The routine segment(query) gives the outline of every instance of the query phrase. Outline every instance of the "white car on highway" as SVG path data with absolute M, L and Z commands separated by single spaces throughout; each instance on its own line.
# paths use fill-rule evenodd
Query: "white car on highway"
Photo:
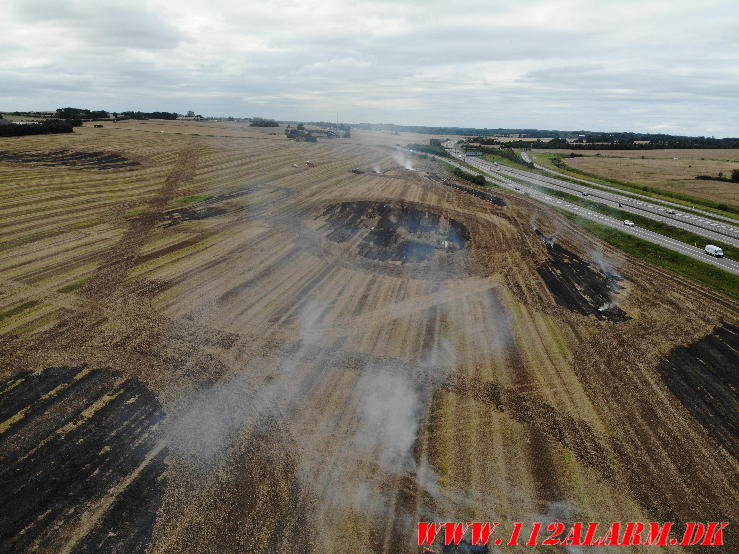
M 624 220 L 623 224 L 631 227 L 635 226 L 635 224 L 633 221 L 629 220 Z
M 714 245 L 707 244 L 704 249 L 706 253 L 712 256 L 720 258 L 724 256 L 723 250 L 719 247 Z

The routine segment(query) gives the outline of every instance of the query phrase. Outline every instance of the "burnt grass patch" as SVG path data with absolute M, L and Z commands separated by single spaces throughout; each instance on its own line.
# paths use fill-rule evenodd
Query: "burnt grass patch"
M 58 551 L 71 533 L 78 533 L 88 511 L 107 498 L 111 505 L 87 534 L 79 538 L 74 550 L 81 552 L 139 552 L 145 549 L 151 538 L 155 517 L 163 496 L 166 448 L 158 447 L 158 424 L 165 415 L 155 396 L 139 381 L 131 379 L 121 382 L 120 375 L 105 369 L 87 370 L 83 367 L 48 368 L 38 373 L 23 373 L 0 382 L 0 496 L 8 510 L 0 510 L 0 550 L 5 552 L 36 551 Z M 121 490 L 110 498 L 117 486 Z
M 329 232 L 327 236 L 330 240 L 340 243 L 356 241 L 356 251 L 362 257 L 378 261 L 408 263 L 425 261 L 442 254 L 452 254 L 464 249 L 470 239 L 470 234 L 466 226 L 459 221 L 401 202 L 386 203 L 369 201 L 357 201 L 329 205 L 320 216 L 325 219 Z
M 613 295 L 621 289 L 619 282 L 622 277 L 610 273 L 606 274 L 594 268 L 587 262 L 577 255 L 540 234 L 544 240 L 549 254 L 549 260 L 538 267 L 537 271 L 558 304 L 574 312 L 604 320 L 620 322 L 632 319 L 613 302 Z
M 68 167 L 78 169 L 88 169 L 105 170 L 126 168 L 140 165 L 139 162 L 131 160 L 115 153 L 98 151 L 92 152 L 77 152 L 65 150 L 46 152 L 38 152 L 22 151 L 18 152 L 0 151 L 0 161 L 6 161 L 20 163 L 33 163 L 45 166 Z
M 702 339 L 688 346 L 681 346 L 672 350 L 658 369 L 663 380 L 667 386 L 693 416 L 726 450 L 739 460 L 739 404 L 737 370 L 739 366 L 739 327 L 726 323 Z

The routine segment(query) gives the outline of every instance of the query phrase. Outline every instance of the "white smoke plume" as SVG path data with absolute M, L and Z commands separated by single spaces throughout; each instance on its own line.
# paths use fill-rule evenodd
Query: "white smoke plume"
M 622 278 L 619 272 L 619 268 L 621 264 L 620 260 L 617 260 L 611 257 L 606 256 L 601 250 L 595 249 L 588 249 L 587 256 L 593 265 L 599 269 L 605 276 L 611 277 Z
M 329 292 L 317 294 L 295 306 L 291 341 L 266 346 L 262 357 L 246 357 L 234 352 L 230 362 L 231 375 L 190 396 L 172 411 L 165 432 L 172 451 L 192 466 L 206 472 L 224 465 L 236 445 L 277 423 L 284 436 L 284 447 L 297 462 L 297 481 L 315 509 L 315 527 L 331 530 L 348 511 L 364 519 L 375 513 L 379 522 L 394 510 L 398 522 L 403 520 L 404 512 L 394 504 L 399 483 L 412 483 L 438 506 L 458 507 L 459 514 L 442 514 L 447 518 L 460 515 L 475 503 L 469 492 L 441 486 L 438 476 L 416 449 L 427 419 L 432 396 L 460 363 L 456 341 L 464 340 L 465 363 L 483 362 L 486 354 L 506 351 L 514 344 L 507 311 L 492 288 L 487 296 L 486 310 L 473 321 L 464 311 L 464 304 L 456 301 L 460 293 L 441 280 L 433 293 L 435 306 L 449 325 L 437 332 L 426 349 L 410 359 L 383 359 L 369 354 L 357 360 L 348 360 L 353 349 L 342 349 L 343 342 L 361 339 L 362 334 L 383 328 L 383 319 L 363 321 L 354 328 L 351 320 L 345 325 L 337 324 L 332 314 L 335 300 Z M 418 307 L 409 302 L 407 309 L 394 307 L 387 321 L 417 313 Z M 464 272 L 464 248 L 454 253 L 460 272 Z M 399 165 L 413 169 L 409 159 L 397 151 Z M 464 336 L 452 334 L 447 329 L 464 329 Z M 416 521 L 407 513 L 409 527 Z M 334 545 L 328 544 L 324 550 L 331 551 Z
M 404 168 L 408 170 L 415 171 L 412 162 L 411 158 L 401 150 L 394 150 L 392 156 L 394 160 L 395 160 L 397 164 Z

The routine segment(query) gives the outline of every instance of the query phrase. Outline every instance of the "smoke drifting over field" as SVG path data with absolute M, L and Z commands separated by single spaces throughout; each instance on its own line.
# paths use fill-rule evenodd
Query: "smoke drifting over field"
M 344 327 L 338 339 L 332 313 L 334 299 L 330 294 L 314 295 L 294 308 L 295 341 L 269 346 L 262 357 L 251 359 L 242 367 L 233 367 L 233 375 L 188 398 L 182 409 L 175 409 L 166 430 L 173 452 L 198 471 L 214 471 L 230 461 L 231 455 L 266 431 L 282 437 L 276 444 L 297 461 L 296 471 L 303 497 L 311 499 L 315 529 L 333 529 L 348 512 L 358 519 L 374 513 L 378 526 L 390 513 L 395 513 L 393 526 L 408 525 L 397 533 L 412 538 L 415 521 L 411 505 L 398 504 L 398 483 L 414 491 L 429 514 L 444 517 L 458 516 L 471 501 L 467 493 L 442 486 L 419 444 L 434 396 L 459 364 L 456 341 L 461 338 L 449 330 L 465 328 L 464 341 L 474 345 L 478 357 L 512 348 L 513 342 L 506 308 L 493 290 L 489 292 L 489 311 L 473 322 L 455 306 L 456 293 L 445 280 L 436 282 L 433 294 L 436 317 L 442 322 L 427 339 L 423 348 L 407 360 L 350 354 L 341 344 L 361 340 L 362 334 L 390 329 L 395 320 L 419 313 L 415 305 L 395 309 L 391 318 Z M 413 208 L 394 208 L 378 203 L 378 214 L 388 213 L 394 224 L 380 227 L 391 235 L 374 245 L 394 254 L 374 257 L 399 271 L 396 277 L 407 281 L 420 264 L 436 275 L 465 275 L 471 261 L 464 245 L 470 239 L 468 231 L 458 222 Z M 347 229 L 328 228 L 320 232 L 343 237 L 359 232 L 376 232 L 377 223 L 351 219 L 342 224 Z M 418 256 L 413 244 L 419 240 L 430 240 L 439 254 L 434 257 Z M 454 505 L 458 514 L 436 513 L 443 506 L 443 511 Z M 196 316 L 206 320 L 214 315 L 206 311 Z M 397 159 L 398 163 L 409 165 L 408 159 Z M 309 241 L 308 235 L 296 239 Z M 326 544 L 329 551 L 336 545 Z
M 408 170 L 415 171 L 411 158 L 401 150 L 394 150 L 392 156 L 397 164 L 403 168 Z

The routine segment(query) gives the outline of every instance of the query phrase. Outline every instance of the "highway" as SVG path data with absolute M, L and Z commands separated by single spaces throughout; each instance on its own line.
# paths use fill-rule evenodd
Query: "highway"
M 511 180 L 507 174 L 498 170 L 503 166 L 490 164 L 480 159 L 468 158 L 466 162 L 479 170 L 490 183 L 530 197 L 548 205 L 576 214 L 581 217 L 616 229 L 688 256 L 736 275 L 739 275 L 739 262 L 726 258 L 715 258 L 705 253 L 702 245 L 698 247 L 684 243 L 652 231 L 635 226 L 631 227 L 625 226 L 623 221 L 551 196 L 539 190 L 540 184 L 530 177 L 530 184 Z M 436 159 L 450 164 L 469 172 L 469 168 L 453 160 L 428 154 Z M 527 172 L 520 172 L 539 178 L 540 175 Z M 725 238 L 722 242 L 729 242 Z M 524 178 L 517 176 L 520 180 Z
M 625 212 L 646 217 L 655 221 L 659 221 L 706 238 L 708 243 L 712 240 L 739 247 L 739 227 L 723 222 L 661 206 L 654 203 L 626 196 L 619 189 L 611 188 L 609 192 L 551 177 L 490 162 L 474 157 L 465 157 L 465 161 L 480 170 L 488 173 L 492 172 L 528 182 L 535 185 L 585 197 L 589 200 L 619 209 Z M 464 154 L 453 149 L 455 156 Z M 525 159 L 531 161 L 524 153 Z M 668 213 L 668 209 L 676 213 Z
M 624 194 L 624 191 L 615 187 L 566 174 L 543 166 L 535 162 L 527 153 L 522 151 L 521 155 L 524 160 L 534 164 L 535 168 L 551 174 L 584 183 L 592 187 L 599 187 L 614 192 Z M 736 220 L 730 217 L 692 207 L 688 209 L 683 205 L 666 200 L 660 199 L 659 204 L 672 207 L 675 211 L 682 210 L 687 210 L 687 213 L 676 215 L 690 218 L 696 214 L 702 215 L 709 220 L 717 220 L 724 221 L 735 224 Z M 635 197 L 650 202 L 655 200 L 649 196 L 633 192 L 628 192 L 628 196 Z
M 739 247 L 739 228 L 731 225 L 680 212 L 673 214 L 667 214 L 666 209 L 654 204 L 640 200 L 630 198 L 623 195 L 599 190 L 531 172 L 494 164 L 486 161 L 472 158 L 465 161 L 481 170 L 494 171 L 507 176 L 527 181 L 535 185 L 578 195 L 588 200 L 616 208 L 622 211 L 665 223 L 691 232 L 711 240 L 717 241 Z

